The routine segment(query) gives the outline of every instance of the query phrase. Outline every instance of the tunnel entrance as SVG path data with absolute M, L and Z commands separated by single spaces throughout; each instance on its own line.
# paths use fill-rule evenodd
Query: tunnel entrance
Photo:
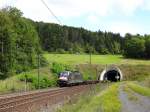
M 109 71 L 104 74 L 104 79 L 109 81 L 114 82 L 120 81 L 120 75 L 118 71 L 115 70 L 111 70 Z
M 119 81 L 123 79 L 123 75 L 121 71 L 118 67 L 114 66 L 116 67 L 112 66 L 114 67 L 109 67 L 108 69 L 108 67 L 104 69 L 100 75 L 99 76 L 99 80 L 102 81 L 108 81 L 115 82 Z

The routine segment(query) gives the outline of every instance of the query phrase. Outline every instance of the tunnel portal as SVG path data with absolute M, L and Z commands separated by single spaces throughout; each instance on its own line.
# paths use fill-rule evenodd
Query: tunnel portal
M 122 80 L 123 76 L 121 70 L 118 68 L 112 68 L 108 69 L 104 69 L 102 73 L 100 74 L 99 79 L 101 81 L 107 81 L 116 82 Z
M 118 71 L 114 70 L 111 70 L 107 72 L 104 74 L 104 79 L 112 82 L 120 81 L 120 75 Z

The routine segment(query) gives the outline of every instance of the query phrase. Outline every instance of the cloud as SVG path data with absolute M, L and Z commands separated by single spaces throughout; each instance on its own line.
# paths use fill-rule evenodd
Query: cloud
M 15 4 L 14 2 L 14 6 L 15 6 L 21 10 L 22 11 L 23 11 L 25 17 L 30 18 L 36 21 L 40 21 L 53 22 L 57 22 L 54 18 L 42 3 L 40 0 L 16 0 Z
M 135 11 L 139 8 L 143 7 L 144 1 L 145 0 L 116 0 L 117 2 L 118 11 L 120 8 L 120 10 L 123 14 L 130 15 L 134 14 Z
M 13 4 L 15 2 L 11 0 L 0 0 L 0 8 L 2 8 Z
M 127 22 L 129 21 L 122 21 L 118 22 L 113 22 L 113 23 L 109 25 L 108 29 L 113 32 L 118 33 L 119 33 L 123 36 L 127 33 L 137 34 L 138 33 L 142 33 L 141 29 L 138 28 L 141 28 L 137 25 L 133 23 Z
M 150 0 L 144 0 L 143 6 L 142 9 L 147 10 L 149 10 L 150 12 Z
M 93 14 L 97 14 L 99 16 L 106 16 L 111 12 L 110 8 L 112 3 L 111 1 L 113 0 L 45 0 L 45 1 L 55 14 L 56 15 L 59 17 L 68 18 L 66 19 L 71 18 L 79 17 L 83 15 Z M 11 0 L 2 0 L 3 2 L 5 1 L 5 4 L 17 7 L 18 8 L 24 13 L 24 16 L 32 19 L 40 21 L 40 20 L 52 22 L 56 22 L 52 16 L 45 7 L 42 3 L 41 0 L 13 0 L 16 2 L 12 3 Z M 4 7 L 4 2 L 3 4 Z
M 107 16 L 111 14 L 114 14 L 119 12 L 124 15 L 124 14 L 129 15 L 133 14 L 136 10 L 137 9 L 141 7 L 145 7 L 142 5 L 146 5 L 145 2 L 149 0 L 45 0 L 45 1 L 48 5 L 58 17 L 68 18 L 72 18 L 81 16 L 85 14 L 90 14 L 88 15 L 95 14 L 98 16 Z M 51 14 L 49 14 L 49 13 L 42 3 L 41 0 L 14 0 L 14 4 L 12 1 L 13 0 L 1 0 L 3 3 L 4 6 L 4 2 L 9 5 L 12 4 L 12 5 L 17 7 L 23 11 L 25 16 L 37 20 L 41 20 L 42 18 L 45 22 L 46 21 L 49 19 L 51 20 L 53 18 Z
M 97 16 L 93 15 L 89 15 L 87 18 L 87 23 L 93 24 L 97 24 L 99 22 L 99 18 Z
M 102 29 L 107 28 L 109 30 L 116 32 L 121 32 L 119 33 L 124 34 L 127 32 L 136 33 L 141 31 L 142 29 L 141 27 L 137 27 L 138 25 L 131 23 L 133 22 L 124 21 L 124 20 L 117 22 L 113 20 L 111 20 L 111 17 L 114 16 L 119 15 L 124 17 L 125 18 L 129 16 L 134 16 L 136 11 L 141 10 L 143 10 L 150 11 L 150 0 L 44 0 L 55 14 L 62 22 L 63 24 L 63 20 L 66 21 L 65 25 L 71 25 L 76 18 L 81 18 L 81 22 L 75 23 L 79 25 L 76 25 L 76 26 L 85 25 L 85 27 L 89 28 L 89 27 L 94 29 L 95 31 L 94 27 L 97 26 L 97 27 L 97 31 L 99 29 L 98 27 L 100 26 L 104 27 Z M 14 6 L 18 8 L 23 12 L 25 17 L 30 18 L 37 21 L 53 22 L 58 23 L 42 3 L 41 0 L 0 0 L 0 7 L 5 7 L 3 6 L 9 5 Z M 104 24 L 101 18 L 107 18 L 109 22 Z M 110 27 L 107 27 L 110 22 L 111 23 Z M 85 19 L 85 21 L 83 21 L 83 16 Z M 90 26 L 93 24 L 93 27 Z
M 111 14 L 114 14 L 119 12 L 123 15 L 130 15 L 134 14 L 134 13 L 137 9 L 145 7 L 147 4 L 146 2 L 150 3 L 149 0 L 45 0 L 56 13 L 59 16 L 67 17 L 71 17 L 80 16 L 84 14 L 93 14 L 93 13 L 98 15 L 99 16 L 107 16 Z

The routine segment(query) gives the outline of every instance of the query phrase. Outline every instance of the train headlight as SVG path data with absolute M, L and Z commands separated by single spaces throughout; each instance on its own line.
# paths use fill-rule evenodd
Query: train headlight
M 63 80 L 67 81 L 68 80 L 67 77 L 60 77 L 59 80 Z

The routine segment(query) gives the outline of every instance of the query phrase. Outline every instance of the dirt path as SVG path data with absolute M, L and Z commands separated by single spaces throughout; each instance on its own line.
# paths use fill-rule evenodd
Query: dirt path
M 120 95 L 119 95 L 122 105 L 122 111 L 120 112 L 150 112 L 150 98 L 149 98 L 145 96 L 143 96 L 139 94 L 133 92 L 129 93 L 133 95 L 132 97 L 137 98 L 135 99 L 131 99 L 129 98 L 129 94 L 123 90 L 123 85 L 121 85 L 120 89 L 120 93 L 119 91 Z

